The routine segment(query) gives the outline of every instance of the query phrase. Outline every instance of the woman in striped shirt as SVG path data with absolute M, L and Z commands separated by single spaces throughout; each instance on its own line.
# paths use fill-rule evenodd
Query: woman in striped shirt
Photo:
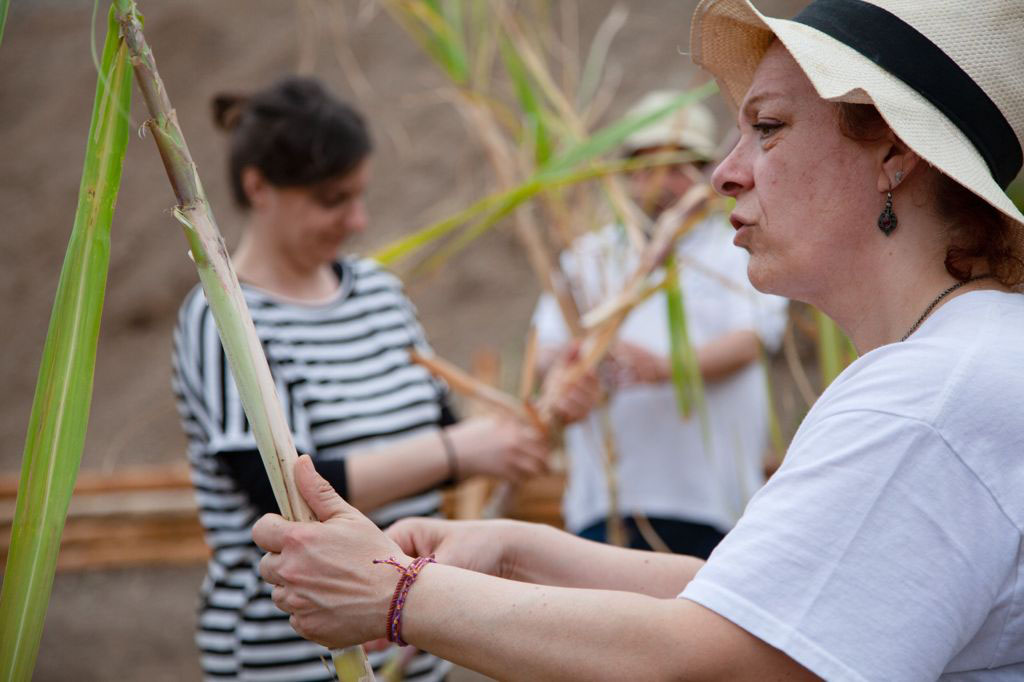
M 409 346 L 427 349 L 426 339 L 399 281 L 369 260 L 336 257 L 345 238 L 366 228 L 367 219 L 363 196 L 369 179 L 370 137 L 360 116 L 312 80 L 291 77 L 248 98 L 220 96 L 214 100 L 215 118 L 231 135 L 230 174 L 235 201 L 248 212 L 248 224 L 233 259 L 299 449 L 312 455 L 318 471 L 345 497 L 383 527 L 405 516 L 436 516 L 439 512 L 439 487 L 460 477 L 481 474 L 516 480 L 543 472 L 546 453 L 543 437 L 527 424 L 484 416 L 455 423 L 444 387 L 408 358 Z M 330 659 L 325 649 L 298 636 L 271 600 L 271 587 L 259 578 L 257 566 L 262 553 L 251 541 L 252 522 L 277 507 L 203 293 L 197 286 L 182 305 L 174 338 L 174 386 L 185 433 L 201 519 L 212 554 L 202 592 L 197 638 L 205 679 L 270 681 L 334 679 L 320 659 Z M 443 680 L 450 664 L 422 653 L 406 665 L 406 680 Z M 371 654 L 371 663 L 379 667 L 385 654 Z

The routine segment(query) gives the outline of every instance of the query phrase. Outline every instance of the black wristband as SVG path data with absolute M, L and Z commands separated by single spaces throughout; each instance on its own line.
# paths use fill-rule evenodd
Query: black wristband
M 454 485 L 459 479 L 458 462 L 455 448 L 449 435 L 446 428 L 443 427 L 438 430 L 439 436 L 442 442 L 445 452 L 448 464 L 449 475 L 447 482 Z

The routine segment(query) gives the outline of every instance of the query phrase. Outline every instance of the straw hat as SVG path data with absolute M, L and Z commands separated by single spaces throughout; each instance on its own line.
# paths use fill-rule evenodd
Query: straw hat
M 717 147 L 715 118 L 708 108 L 698 102 L 676 110 L 652 124 L 644 127 L 627 137 L 623 145 L 626 152 L 630 153 L 642 149 L 667 146 L 674 146 L 694 152 L 705 160 L 712 160 Z M 635 105 L 627 113 L 626 117 L 643 116 L 663 108 L 672 100 L 683 94 L 678 91 L 660 90 L 648 93 Z
M 1024 217 L 1003 191 L 1021 170 L 1024 133 L 1024 0 L 815 0 L 791 21 L 765 17 L 747 0 L 702 0 L 696 9 L 691 30 L 692 60 L 716 76 L 726 97 L 737 107 L 750 85 L 762 56 L 775 37 L 787 48 L 822 98 L 833 101 L 874 104 L 891 129 L 918 155 L 1018 223 L 1017 239 L 1024 240 Z

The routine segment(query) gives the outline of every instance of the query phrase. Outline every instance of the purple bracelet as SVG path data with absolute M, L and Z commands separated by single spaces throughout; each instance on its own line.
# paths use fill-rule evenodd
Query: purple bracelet
M 407 567 L 403 566 L 391 556 L 386 560 L 373 560 L 373 564 L 387 564 L 393 566 L 401 573 L 388 610 L 386 624 L 386 639 L 401 646 L 409 646 L 401 637 L 401 617 L 404 604 L 412 585 L 422 570 L 428 564 L 436 562 L 433 554 L 428 557 L 421 557 L 414 559 Z

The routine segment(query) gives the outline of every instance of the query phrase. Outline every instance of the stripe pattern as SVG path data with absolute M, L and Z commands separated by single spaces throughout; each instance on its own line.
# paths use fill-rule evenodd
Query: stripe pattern
M 348 260 L 334 265 L 341 283 L 337 296 L 322 304 L 313 305 L 284 301 L 246 284 L 242 288 L 258 334 L 262 342 L 299 451 L 318 458 L 342 459 L 349 450 L 371 446 L 438 428 L 445 389 L 421 367 L 411 364 L 406 349 L 411 345 L 427 349 L 424 333 L 398 279 L 368 260 Z M 172 383 L 188 445 L 188 454 L 199 514 L 212 555 L 201 591 L 197 641 L 205 679 L 256 682 L 327 682 L 335 679 L 327 650 L 298 636 L 271 600 L 271 586 L 260 579 L 257 566 L 262 553 L 252 541 L 251 527 L 260 514 L 221 462 L 224 456 L 257 457 L 256 443 L 244 412 L 206 299 L 198 285 L 183 302 L 174 335 Z M 408 515 L 439 516 L 440 494 L 436 489 L 385 506 L 369 516 L 382 527 Z M 451 665 L 428 654 L 418 654 L 406 667 L 406 679 L 427 682 L 443 679 Z M 370 662 L 376 668 L 385 662 L 389 652 L 370 653 Z

